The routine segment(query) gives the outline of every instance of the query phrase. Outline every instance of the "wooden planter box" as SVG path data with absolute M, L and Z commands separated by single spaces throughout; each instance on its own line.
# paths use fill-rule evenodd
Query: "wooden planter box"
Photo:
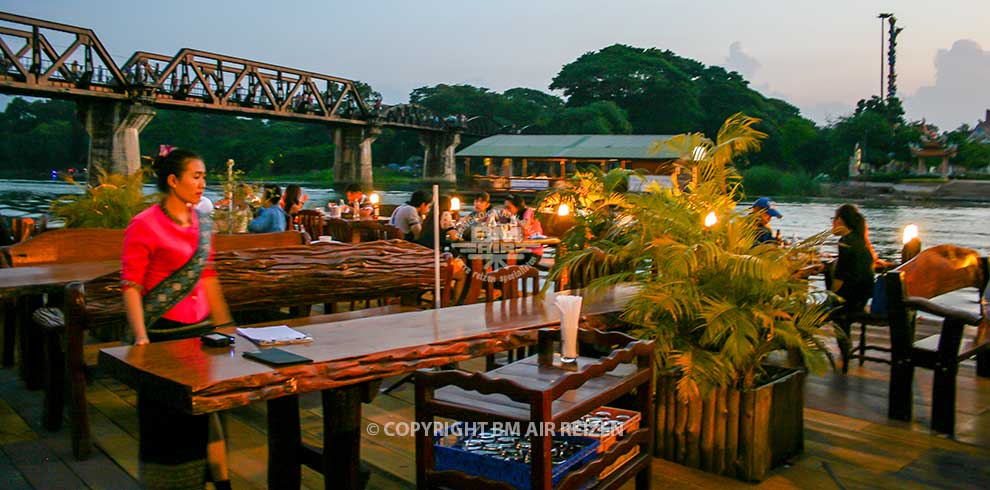
M 723 388 L 712 391 L 706 398 L 685 402 L 678 400 L 676 390 L 677 374 L 660 374 L 657 381 L 656 404 L 655 456 L 713 473 L 737 478 L 746 481 L 761 481 L 770 470 L 803 451 L 804 370 L 775 368 L 773 381 L 754 389 L 745 391 Z

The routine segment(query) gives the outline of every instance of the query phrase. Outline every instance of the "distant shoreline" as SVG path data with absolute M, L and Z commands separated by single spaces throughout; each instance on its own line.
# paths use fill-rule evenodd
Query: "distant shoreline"
M 990 181 L 978 180 L 951 180 L 946 182 L 890 183 L 848 181 L 823 187 L 823 197 L 834 199 L 853 199 L 922 205 L 926 203 L 941 204 L 978 204 L 990 202 Z

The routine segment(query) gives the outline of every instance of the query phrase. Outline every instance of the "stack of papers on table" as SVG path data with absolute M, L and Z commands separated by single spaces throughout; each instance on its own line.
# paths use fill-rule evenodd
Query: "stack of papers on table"
M 314 341 L 311 337 L 303 333 L 284 325 L 277 326 L 248 328 L 237 328 L 238 334 L 259 345 L 279 345 L 303 343 Z

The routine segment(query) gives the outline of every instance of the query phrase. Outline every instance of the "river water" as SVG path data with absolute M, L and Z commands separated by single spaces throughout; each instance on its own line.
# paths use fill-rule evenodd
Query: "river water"
M 949 243 L 978 250 L 983 254 L 990 253 L 990 208 L 985 205 L 934 204 L 926 205 L 886 204 L 875 200 L 859 204 L 866 217 L 870 230 L 870 237 L 879 256 L 889 259 L 899 258 L 901 229 L 908 224 L 917 224 L 924 247 Z M 53 199 L 61 195 L 82 193 L 81 187 L 59 181 L 0 180 L 0 212 L 5 216 L 37 216 L 45 213 Z M 784 238 L 806 237 L 829 228 L 834 210 L 841 202 L 814 201 L 810 202 L 778 202 L 777 209 L 785 216 L 781 219 L 774 219 L 771 226 L 780 230 Z M 332 187 L 305 183 L 304 190 L 309 196 L 306 207 L 323 206 L 344 197 Z M 408 198 L 410 190 L 395 190 L 381 192 L 383 204 L 400 204 Z M 220 187 L 209 186 L 205 195 L 216 202 L 222 194 Z M 146 192 L 154 192 L 153 186 L 146 186 Z

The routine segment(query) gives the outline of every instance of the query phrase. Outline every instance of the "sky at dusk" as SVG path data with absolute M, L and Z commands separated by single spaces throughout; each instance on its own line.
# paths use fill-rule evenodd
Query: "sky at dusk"
M 926 118 L 944 130 L 978 122 L 990 106 L 990 0 L 897 1 L 723 0 L 614 0 L 610 2 L 579 0 L 505 0 L 490 2 L 467 0 L 381 0 L 366 2 L 327 0 L 243 1 L 129 0 L 0 0 L 0 10 L 93 29 L 120 65 L 137 50 L 171 54 L 188 47 L 368 82 L 384 95 L 386 104 L 406 101 L 411 90 L 424 85 L 465 83 L 501 91 L 518 86 L 545 90 L 563 65 L 583 54 L 616 43 L 673 50 L 680 55 L 741 72 L 764 95 L 781 98 L 799 107 L 804 115 L 822 124 L 850 112 L 857 100 L 878 94 L 881 56 L 879 12 L 893 12 L 904 30 L 898 39 L 898 89 L 910 119 Z

